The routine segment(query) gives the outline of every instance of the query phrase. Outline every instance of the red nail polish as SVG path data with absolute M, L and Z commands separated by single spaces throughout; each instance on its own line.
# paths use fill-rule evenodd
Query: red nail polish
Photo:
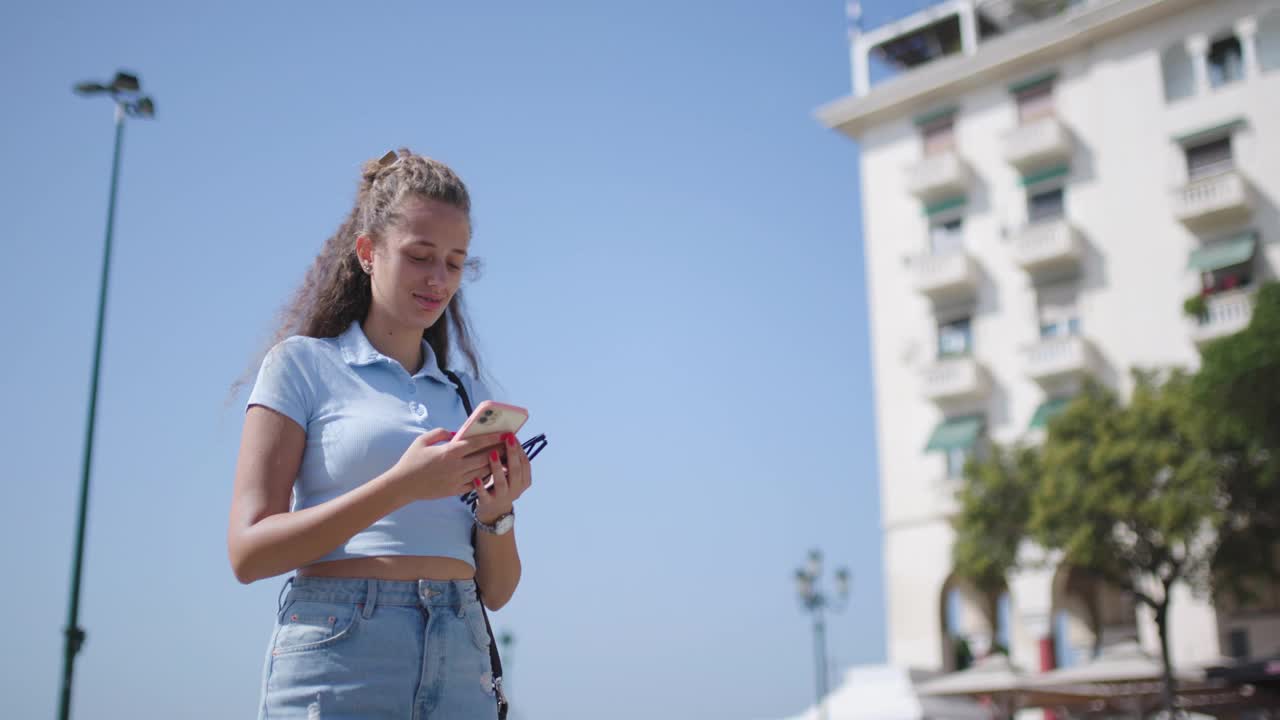
M 490 456 L 490 460 L 494 462 L 498 462 L 499 458 L 498 452 L 496 451 L 491 451 Z
M 516 439 L 514 435 L 510 433 L 506 435 L 506 443 L 510 446 L 514 447 L 516 443 Z
M 481 479 L 477 477 L 473 479 L 473 483 L 476 488 L 480 488 L 482 484 L 482 483 Z

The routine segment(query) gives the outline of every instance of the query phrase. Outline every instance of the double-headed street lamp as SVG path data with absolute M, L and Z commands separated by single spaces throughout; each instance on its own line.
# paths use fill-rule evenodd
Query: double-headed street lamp
M 828 677 L 824 612 L 829 609 L 835 612 L 843 611 L 846 606 L 849 593 L 850 574 L 847 568 L 841 567 L 835 571 L 835 596 L 828 596 L 820 586 L 823 567 L 822 552 L 816 549 L 810 551 L 806 566 L 795 571 L 798 595 L 802 608 L 813 615 L 817 681 L 817 708 L 819 720 L 826 719 L 825 705 Z
M 75 93 L 86 96 L 108 95 L 115 104 L 115 134 L 107 220 L 96 322 L 95 341 L 82 468 L 81 484 L 67 627 L 65 631 L 65 650 L 59 709 L 60 720 L 69 718 L 74 661 L 85 640 L 85 632 L 78 624 L 79 603 L 91 462 L 92 457 L 103 333 L 124 122 L 125 117 L 153 118 L 155 113 L 154 101 L 141 93 L 139 80 L 136 75 L 119 71 L 110 83 L 83 82 L 74 86 Z

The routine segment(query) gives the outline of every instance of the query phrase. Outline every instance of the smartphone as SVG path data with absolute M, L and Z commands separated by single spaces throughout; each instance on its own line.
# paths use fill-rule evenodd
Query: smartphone
M 459 431 L 454 436 L 454 440 L 494 433 L 516 433 L 526 422 L 529 414 L 527 410 L 517 406 L 486 400 L 478 405 Z

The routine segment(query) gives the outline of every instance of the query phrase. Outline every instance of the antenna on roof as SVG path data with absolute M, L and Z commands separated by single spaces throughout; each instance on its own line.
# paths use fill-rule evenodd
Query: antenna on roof
M 848 32 L 850 36 L 856 36 L 861 34 L 863 30 L 862 21 L 862 8 L 860 0 L 847 0 L 846 5 L 846 15 Z

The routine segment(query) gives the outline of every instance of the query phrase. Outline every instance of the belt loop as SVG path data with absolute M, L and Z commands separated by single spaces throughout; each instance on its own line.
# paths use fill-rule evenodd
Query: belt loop
M 278 612 L 282 611 L 286 592 L 292 585 L 294 581 L 294 576 L 290 576 L 283 585 L 278 596 Z
M 377 598 L 378 580 L 373 578 L 369 578 L 367 593 L 362 614 L 365 619 L 370 618 L 375 609 Z

